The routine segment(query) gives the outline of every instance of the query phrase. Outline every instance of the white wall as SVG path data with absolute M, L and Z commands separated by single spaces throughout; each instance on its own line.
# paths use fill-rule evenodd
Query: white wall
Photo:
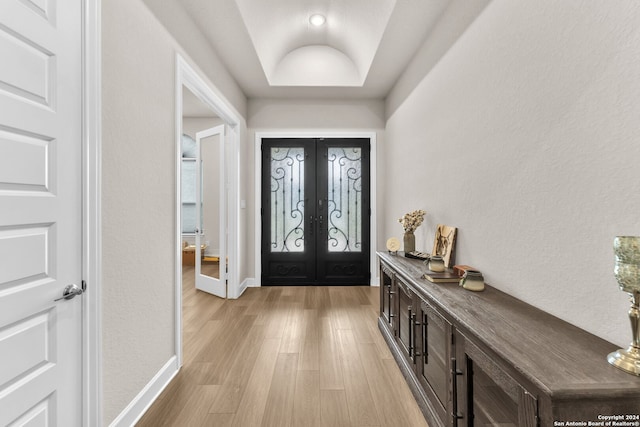
M 103 79 L 102 167 L 103 275 L 102 279 L 103 341 L 103 408 L 105 426 L 113 421 L 174 354 L 175 333 L 174 329 L 175 287 L 175 223 L 176 219 L 175 74 L 176 53 L 181 51 L 177 43 L 140 0 L 113 0 L 102 3 Z M 230 77 L 220 74 L 215 74 L 216 87 L 223 93 L 238 94 L 239 88 L 229 85 Z
M 181 0 L 134 0 L 144 2 L 171 35 L 171 38 L 181 46 L 180 48 L 196 62 L 201 70 L 210 78 L 215 79 L 216 87 L 222 90 L 226 99 L 239 113 L 242 117 L 246 117 L 246 107 L 247 101 L 246 96 L 213 50 L 211 45 L 180 4 Z
M 196 134 L 198 132 L 224 123 L 222 119 L 215 117 L 183 117 L 183 132 L 190 136 L 195 140 Z
M 402 74 L 396 82 L 393 89 L 385 99 L 385 111 L 386 117 L 390 117 L 406 98 L 437 63 L 441 58 L 456 42 L 461 35 L 492 0 L 449 0 L 448 5 L 439 18 L 423 44 L 418 50 Z
M 435 226 L 442 223 L 459 227 L 457 261 L 480 269 L 492 285 L 614 343 L 627 346 L 631 339 L 627 312 L 629 305 L 627 295 L 618 290 L 613 274 L 612 242 L 615 235 L 640 235 L 640 126 L 640 3 L 636 1 L 594 2 L 581 0 L 520 2 L 493 0 L 399 107 L 395 109 L 387 123 L 383 154 L 386 172 L 384 237 L 402 234 L 396 219 L 407 211 L 421 208 L 428 211 L 426 222 L 418 230 L 416 248 L 431 248 Z
M 255 203 L 255 171 L 252 166 L 255 162 L 255 132 L 302 132 L 307 133 L 312 131 L 339 132 L 356 132 L 360 131 L 375 132 L 378 150 L 385 144 L 384 127 L 384 102 L 380 100 L 358 100 L 296 99 L 261 99 L 248 101 L 247 112 L 248 142 L 243 157 L 242 165 L 243 171 L 241 180 L 246 184 L 246 194 L 250 195 L 245 212 L 247 220 L 246 248 L 255 248 L 260 242 L 260 230 L 254 226 L 257 207 Z M 259 285 L 259 272 L 255 272 L 255 255 L 253 249 L 251 253 L 247 252 L 247 277 L 255 278 Z M 381 208 L 381 193 L 377 193 L 377 211 Z M 384 173 L 384 169 L 378 166 L 378 183 Z

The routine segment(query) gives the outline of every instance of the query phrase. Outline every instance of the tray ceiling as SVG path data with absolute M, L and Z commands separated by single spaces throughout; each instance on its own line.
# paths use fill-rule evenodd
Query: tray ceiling
M 308 2 L 297 0 L 279 0 L 275 2 L 259 0 L 235 0 L 268 82 L 271 86 L 362 86 L 366 78 L 396 2 L 395 0 L 329 0 Z M 313 26 L 309 19 L 314 13 L 326 17 L 326 22 L 320 26 Z
M 415 53 L 422 45 L 451 0 L 156 0 L 143 0 L 171 31 L 170 11 L 180 7 L 206 39 L 249 98 L 282 97 L 306 97 L 377 98 L 386 96 Z M 308 19 L 315 12 L 326 16 L 326 23 L 320 27 L 313 27 Z

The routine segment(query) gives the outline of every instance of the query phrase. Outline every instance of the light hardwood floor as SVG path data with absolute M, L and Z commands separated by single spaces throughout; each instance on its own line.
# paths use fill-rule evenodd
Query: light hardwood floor
M 379 304 L 379 288 L 361 287 L 275 287 L 249 288 L 238 300 L 223 300 L 194 289 L 193 268 L 185 267 L 183 285 L 183 326 L 184 364 L 180 372 L 136 426 L 242 426 L 304 427 L 311 426 L 428 426 L 377 328 L 377 315 Z

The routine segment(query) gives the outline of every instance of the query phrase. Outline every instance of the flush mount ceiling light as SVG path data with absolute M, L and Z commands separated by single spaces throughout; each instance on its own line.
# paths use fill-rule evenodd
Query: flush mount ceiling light
M 320 14 L 314 14 L 310 16 L 309 21 L 311 25 L 318 27 L 323 25 L 326 21 L 326 17 Z

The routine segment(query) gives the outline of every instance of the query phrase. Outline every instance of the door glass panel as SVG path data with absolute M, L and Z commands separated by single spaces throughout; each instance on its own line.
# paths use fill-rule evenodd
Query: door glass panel
M 473 364 L 473 401 L 472 405 L 474 425 L 479 426 L 491 426 L 518 427 L 518 409 L 517 405 L 503 389 L 493 381 L 491 377 L 477 364 Z
M 270 248 L 271 252 L 301 252 L 305 251 L 304 232 L 304 166 L 305 156 L 303 147 L 272 147 L 270 153 L 271 172 L 270 176 L 271 200 L 271 243 Z
M 446 354 L 447 346 L 450 342 L 444 319 L 440 318 L 438 314 L 432 312 L 428 309 L 424 309 L 423 326 L 423 346 L 424 350 L 423 361 L 424 365 L 423 370 L 423 374 L 436 395 L 440 401 L 440 405 L 444 407 L 446 402 L 447 394 L 447 381 L 448 367 Z
M 220 199 L 224 196 L 221 192 L 220 171 L 222 159 L 220 158 L 221 148 L 221 138 L 216 135 L 201 139 L 200 152 L 200 163 L 201 171 L 200 175 L 201 193 L 200 215 L 201 221 L 201 229 L 200 242 L 201 246 L 200 269 L 201 274 L 218 279 L 220 278 L 220 265 L 221 239 L 226 237 L 220 235 Z
M 392 277 L 388 275 L 385 271 L 381 269 L 382 285 L 382 308 L 383 314 L 388 323 L 391 323 L 391 295 Z
M 196 158 L 182 158 L 182 177 L 181 181 L 182 187 L 182 233 L 184 234 L 188 233 L 191 234 L 195 233 L 196 228 L 202 229 L 202 223 L 198 228 L 196 221 L 196 187 Z
M 411 327 L 410 323 L 412 304 L 412 297 L 406 293 L 403 288 L 399 288 L 398 294 L 400 298 L 399 306 L 398 329 L 399 338 L 407 351 L 411 346 Z
M 328 252 L 360 252 L 362 248 L 362 213 L 360 207 L 362 203 L 362 149 L 355 147 L 346 148 L 338 147 L 328 147 L 328 221 L 327 225 L 328 247 Z

